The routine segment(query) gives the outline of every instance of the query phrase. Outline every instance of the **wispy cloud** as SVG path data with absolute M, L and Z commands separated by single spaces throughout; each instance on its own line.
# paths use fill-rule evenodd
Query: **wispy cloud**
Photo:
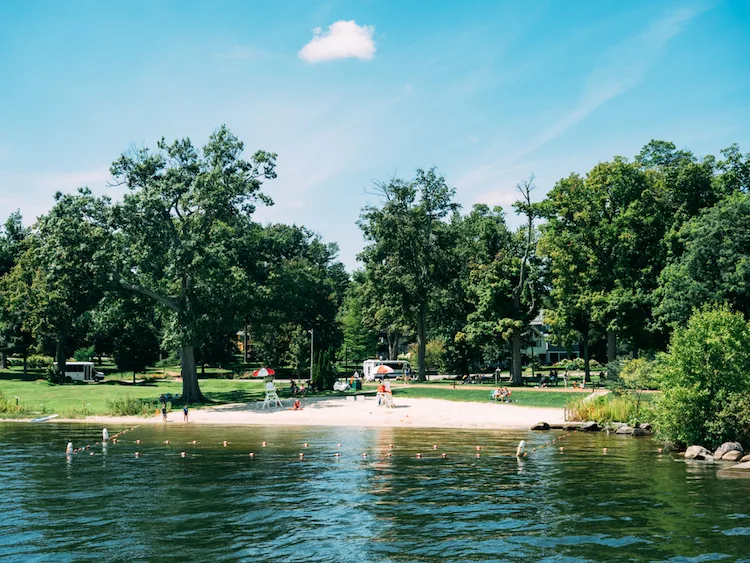
M 349 21 L 339 20 L 328 27 L 328 31 L 324 32 L 319 27 L 313 30 L 313 39 L 301 48 L 298 56 L 303 60 L 310 63 L 317 63 L 330 61 L 338 59 L 355 58 L 362 60 L 370 60 L 374 57 L 376 50 L 375 44 L 373 39 L 374 27 L 366 25 L 357 25 L 355 21 Z
M 616 44 L 604 52 L 598 64 L 587 76 L 577 103 L 549 125 L 535 134 L 518 150 L 499 159 L 474 168 L 466 173 L 460 180 L 467 187 L 486 187 L 495 182 L 500 172 L 516 165 L 524 158 L 546 144 L 560 137 L 577 124 L 583 121 L 603 105 L 635 87 L 643 81 L 649 68 L 667 43 L 676 36 L 696 17 L 711 6 L 681 7 L 667 12 L 658 19 L 652 22 L 639 33 Z M 506 196 L 488 191 L 481 195 L 485 201 L 507 201 Z

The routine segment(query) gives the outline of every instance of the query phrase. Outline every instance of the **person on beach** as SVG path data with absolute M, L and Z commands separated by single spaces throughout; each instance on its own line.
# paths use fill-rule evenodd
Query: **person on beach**
M 297 411 L 302 410 L 301 403 L 299 399 L 295 399 L 292 409 L 289 410 Z
M 386 387 L 384 383 L 381 381 L 377 389 L 377 392 L 378 406 L 380 406 L 383 399 L 383 395 L 384 395 L 386 391 Z
M 163 421 L 165 424 L 167 421 L 167 412 L 166 403 L 163 403 L 161 411 L 162 411 Z
M 184 405 L 183 410 L 183 422 L 186 423 L 188 422 L 188 406 L 186 405 Z
M 290 391 L 294 396 L 299 390 L 294 380 L 291 380 L 290 387 Z

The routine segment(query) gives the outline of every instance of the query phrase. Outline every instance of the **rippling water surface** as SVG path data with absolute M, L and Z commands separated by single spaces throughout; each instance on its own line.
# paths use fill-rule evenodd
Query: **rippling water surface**
M 82 425 L 0 424 L 0 559 L 24 561 L 385 561 L 750 561 L 750 480 L 717 480 L 715 465 L 686 463 L 658 453 L 652 440 L 618 436 L 575 434 L 542 448 L 546 441 L 559 438 L 562 433 L 491 432 L 401 429 L 220 427 L 139 427 L 102 449 L 100 428 Z M 521 438 L 537 449 L 521 462 L 514 458 L 515 447 Z M 92 445 L 90 450 L 67 457 L 63 452 L 68 437 L 78 446 Z M 111 435 L 124 428 L 109 428 Z

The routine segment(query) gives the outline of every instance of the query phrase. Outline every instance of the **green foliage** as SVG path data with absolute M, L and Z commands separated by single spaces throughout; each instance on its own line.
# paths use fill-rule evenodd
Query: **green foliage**
M 418 168 L 414 180 L 406 181 L 395 178 L 377 186 L 384 202 L 381 207 L 370 206 L 365 208 L 358 223 L 368 244 L 358 258 L 364 262 L 367 278 L 373 289 L 369 293 L 373 298 L 372 307 L 383 320 L 382 329 L 395 325 L 405 325 L 414 330 L 418 345 L 417 374 L 420 379 L 424 379 L 425 371 L 424 357 L 427 338 L 428 311 L 432 294 L 448 285 L 450 275 L 445 266 L 450 263 L 451 252 L 455 245 L 454 233 L 445 220 L 460 207 L 454 201 L 455 189 L 447 185 L 445 180 L 434 168 L 426 171 Z
M 73 357 L 76 362 L 90 362 L 94 358 L 95 352 L 95 345 L 90 345 L 92 346 L 76 349 L 73 354 Z
M 324 350 L 315 354 L 315 363 L 313 369 L 313 381 L 316 387 L 320 390 L 331 390 L 338 377 L 338 370 L 334 365 L 331 358 L 331 354 L 328 350 Z
M 426 369 L 440 373 L 444 373 L 446 368 L 446 361 L 445 342 L 441 339 L 432 339 L 427 341 L 425 348 L 425 363 Z M 409 352 L 408 356 L 411 363 L 417 358 L 417 344 L 413 343 L 408 346 Z
M 674 244 L 681 248 L 682 252 L 674 256 L 660 276 L 660 288 L 655 294 L 658 304 L 655 313 L 662 325 L 673 328 L 684 325 L 694 309 L 706 303 L 729 303 L 733 308 L 746 314 L 750 313 L 750 193 L 736 193 L 686 223 L 676 236 Z
M 660 383 L 660 372 L 666 359 L 664 355 L 660 353 L 655 360 L 651 360 L 644 358 L 631 359 L 623 363 L 621 371 L 619 375 L 626 387 L 635 390 L 654 390 L 659 389 Z
M 620 422 L 634 424 L 641 420 L 648 420 L 651 416 L 650 411 L 642 407 L 634 396 L 628 394 L 624 395 L 608 394 L 592 398 L 588 396 L 574 399 L 567 404 L 567 408 L 569 420 L 584 421 L 592 421 L 600 423 L 613 422 Z
M 135 398 L 128 394 L 117 397 L 107 400 L 106 404 L 107 410 L 107 414 L 111 416 L 147 416 L 153 414 L 158 405 L 154 400 L 139 398 Z M 171 411 L 171 403 L 168 403 L 167 408 Z
M 17 404 L 15 398 L 6 398 L 0 390 L 0 414 L 4 417 L 17 416 L 29 414 L 29 410 L 28 406 L 21 403 Z
M 725 441 L 748 440 L 747 410 L 743 411 L 750 388 L 750 326 L 740 314 L 732 312 L 727 306 L 708 305 L 694 313 L 685 327 L 679 328 L 673 333 L 661 378 L 662 394 L 657 403 L 657 429 L 664 438 L 683 445 L 699 444 L 712 448 Z
M 31 369 L 44 369 L 53 366 L 53 359 L 48 356 L 36 355 L 32 355 L 27 358 L 27 366 Z

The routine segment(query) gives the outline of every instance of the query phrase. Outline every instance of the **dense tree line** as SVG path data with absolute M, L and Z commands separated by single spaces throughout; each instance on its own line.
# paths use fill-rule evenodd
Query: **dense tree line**
M 357 291 L 361 310 L 367 311 L 381 333 L 412 332 L 419 342 L 432 338 L 443 341 L 450 370 L 463 371 L 507 357 L 515 381 L 520 382 L 521 352 L 530 336 L 529 323 L 541 308 L 558 344 L 580 343 L 587 379 L 593 349 L 599 349 L 599 361 L 612 361 L 624 352 L 633 356 L 665 349 L 672 331 L 686 323 L 693 310 L 708 302 L 728 304 L 749 317 L 750 214 L 750 156 L 734 145 L 722 151 L 720 160 L 712 156 L 700 158 L 665 141 L 650 141 L 632 161 L 622 157 L 598 164 L 585 175 L 572 174 L 556 183 L 541 202 L 532 202 L 533 179 L 517 185 L 520 198 L 513 208 L 525 221 L 515 232 L 508 228 L 502 209 L 479 205 L 463 216 L 453 200 L 455 193 L 435 171 L 419 171 L 412 181 L 394 180 L 380 187 L 382 205 L 365 209 L 360 222 L 368 244 L 360 257 L 364 265 Z M 419 374 L 424 376 L 424 365 L 420 359 Z
M 412 180 L 394 178 L 376 185 L 377 204 L 365 207 L 358 223 L 367 243 L 359 257 L 363 268 L 349 275 L 337 258 L 338 247 L 300 226 L 258 224 L 252 217 L 257 204 L 273 204 L 261 191 L 264 182 L 275 178 L 275 154 L 260 150 L 245 158 L 243 144 L 223 126 L 199 149 L 187 139 L 129 151 L 115 161 L 110 171 L 124 194 L 114 202 L 82 188 L 75 194 L 56 194 L 53 208 L 30 227 L 24 227 L 20 215 L 13 213 L 0 231 L 0 352 L 25 358 L 33 351 L 56 356 L 58 374 L 77 347 L 93 345 L 95 354 L 112 356 L 122 371 L 140 371 L 163 356 L 178 355 L 186 400 L 200 400 L 199 366 L 232 361 L 238 330 L 250 334 L 252 359 L 276 366 L 290 366 L 298 375 L 309 370 L 310 329 L 314 333 L 318 371 L 329 373 L 333 359 L 358 361 L 376 354 L 395 358 L 404 342 L 415 342 L 417 375 L 424 378 L 429 361 L 459 373 L 507 361 L 516 383 L 521 383 L 522 353 L 532 337 L 528 324 L 542 311 L 559 345 L 580 344 L 588 375 L 592 354 L 602 362 L 666 349 L 671 332 L 686 323 L 693 310 L 707 302 L 724 303 L 748 317 L 750 313 L 750 157 L 733 144 L 717 158 L 696 156 L 667 142 L 652 141 L 632 160 L 621 157 L 598 164 L 585 175 L 573 174 L 556 182 L 541 201 L 534 201 L 534 177 L 517 184 L 519 198 L 514 207 L 522 226 L 511 230 L 502 208 L 476 205 L 463 215 L 454 190 L 436 169 L 418 170 Z

